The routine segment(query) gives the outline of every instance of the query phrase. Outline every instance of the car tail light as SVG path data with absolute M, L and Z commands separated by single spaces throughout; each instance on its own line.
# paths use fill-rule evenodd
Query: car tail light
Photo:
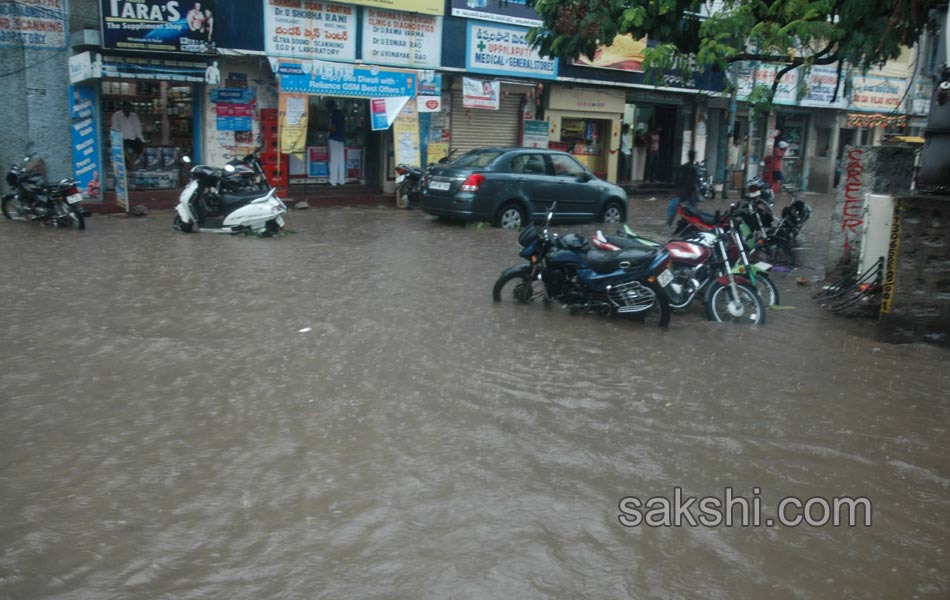
M 73 186 L 67 191 L 67 195 L 71 195 L 79 193 L 79 189 L 75 186 Z
M 478 190 L 481 184 L 485 181 L 485 177 L 478 173 L 476 173 L 469 176 L 463 183 L 460 188 L 460 191 L 465 192 L 474 192 Z

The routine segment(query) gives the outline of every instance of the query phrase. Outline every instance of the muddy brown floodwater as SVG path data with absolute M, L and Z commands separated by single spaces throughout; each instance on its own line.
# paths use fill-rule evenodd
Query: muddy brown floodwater
M 948 351 L 924 345 L 892 346 L 874 340 L 869 323 L 829 317 L 810 300 L 820 258 L 806 247 L 804 269 L 776 277 L 790 310 L 770 311 L 764 328 L 709 324 L 697 308 L 675 316 L 668 331 L 536 305 L 492 304 L 490 287 L 502 269 L 518 262 L 514 232 L 445 225 L 414 211 L 351 207 L 292 213 L 287 218 L 294 233 L 274 240 L 172 232 L 168 213 L 137 220 L 94 217 L 85 232 L 49 230 L 21 223 L 0 222 L 0 337 L 0 598 L 129 599 L 398 598 L 946 598 L 950 593 L 950 415 Z M 626 496 L 724 496 L 727 487 L 746 497 L 758 491 L 764 516 L 773 516 L 783 497 L 867 497 L 873 505 L 872 526 L 623 527 L 617 503 Z M 662 200 L 652 201 L 634 200 L 631 222 L 645 231 L 662 231 Z M 824 224 L 818 217 L 805 231 L 805 244 L 822 245 Z M 558 229 L 593 232 L 588 225 Z

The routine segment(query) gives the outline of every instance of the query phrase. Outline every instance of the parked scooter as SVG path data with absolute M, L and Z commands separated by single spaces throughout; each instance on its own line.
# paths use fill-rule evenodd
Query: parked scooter
M 437 164 L 443 164 L 449 162 L 457 151 L 457 149 L 452 149 L 447 156 L 443 157 L 436 163 L 432 163 L 425 169 L 401 163 L 395 169 L 397 175 L 395 180 L 396 202 L 397 207 L 411 209 L 417 207 L 421 202 L 425 178 L 429 168 Z
M 13 220 L 30 220 L 48 222 L 58 227 L 75 227 L 81 230 L 85 228 L 85 217 L 90 215 L 89 211 L 80 205 L 83 197 L 78 188 L 78 180 L 71 178 L 66 178 L 55 184 L 47 184 L 45 178 L 45 164 L 42 158 L 29 151 L 30 143 L 21 164 L 12 165 L 6 176 L 6 181 L 10 188 L 10 193 L 4 195 L 0 204 L 4 217 Z
M 283 231 L 285 223 L 282 215 L 287 211 L 285 205 L 276 194 L 276 188 L 269 187 L 256 151 L 243 159 L 231 161 L 222 168 L 196 164 L 190 171 L 190 181 L 181 192 L 173 227 L 187 234 L 195 230 L 218 233 L 251 232 L 264 235 L 270 235 Z M 191 164 L 190 156 L 184 155 L 181 160 L 186 164 Z

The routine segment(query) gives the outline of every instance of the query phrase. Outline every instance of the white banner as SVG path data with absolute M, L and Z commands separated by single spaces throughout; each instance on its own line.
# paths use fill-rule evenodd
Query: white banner
M 356 41 L 357 25 L 356 10 L 355 6 L 328 3 L 314 0 L 265 0 L 264 15 L 265 50 L 268 55 L 291 57 L 353 61 L 356 57 Z
M 528 29 L 473 20 L 469 19 L 467 26 L 466 68 L 470 71 L 504 76 L 519 75 L 535 78 L 557 79 L 557 60 L 543 57 L 533 48 L 526 38 Z
M 468 108 L 498 110 L 500 103 L 500 83 L 496 81 L 484 80 L 464 77 L 463 80 L 463 107 Z
M 362 44 L 362 60 L 375 64 L 383 64 L 416 67 L 439 67 L 441 59 L 442 18 L 422 14 L 363 8 Z
M 847 76 L 846 72 L 839 85 L 838 80 L 838 71 L 836 65 L 816 65 L 811 67 L 810 71 L 806 79 L 807 91 L 800 103 L 801 106 L 808 106 L 844 109 L 848 105 L 844 96 L 845 80 Z M 837 96 L 835 102 L 831 102 L 834 93 L 837 86 Z

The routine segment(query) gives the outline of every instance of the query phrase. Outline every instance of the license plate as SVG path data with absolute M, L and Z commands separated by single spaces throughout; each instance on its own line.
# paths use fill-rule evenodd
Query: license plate
M 668 269 L 666 269 L 657 277 L 657 281 L 662 287 L 666 287 L 674 278 L 672 271 Z
M 429 184 L 430 189 L 437 190 L 445 191 L 450 189 L 451 182 L 434 181 Z
M 283 227 L 285 226 L 285 222 L 283 218 L 281 216 L 277 216 L 275 220 L 278 225 L 278 226 Z
M 755 263 L 753 266 L 757 268 L 758 270 L 763 271 L 767 271 L 772 268 L 773 265 L 763 261 L 762 261 Z
M 75 193 L 77 194 L 72 194 L 66 197 L 69 204 L 74 204 L 79 202 L 83 200 L 83 197 L 81 193 Z

